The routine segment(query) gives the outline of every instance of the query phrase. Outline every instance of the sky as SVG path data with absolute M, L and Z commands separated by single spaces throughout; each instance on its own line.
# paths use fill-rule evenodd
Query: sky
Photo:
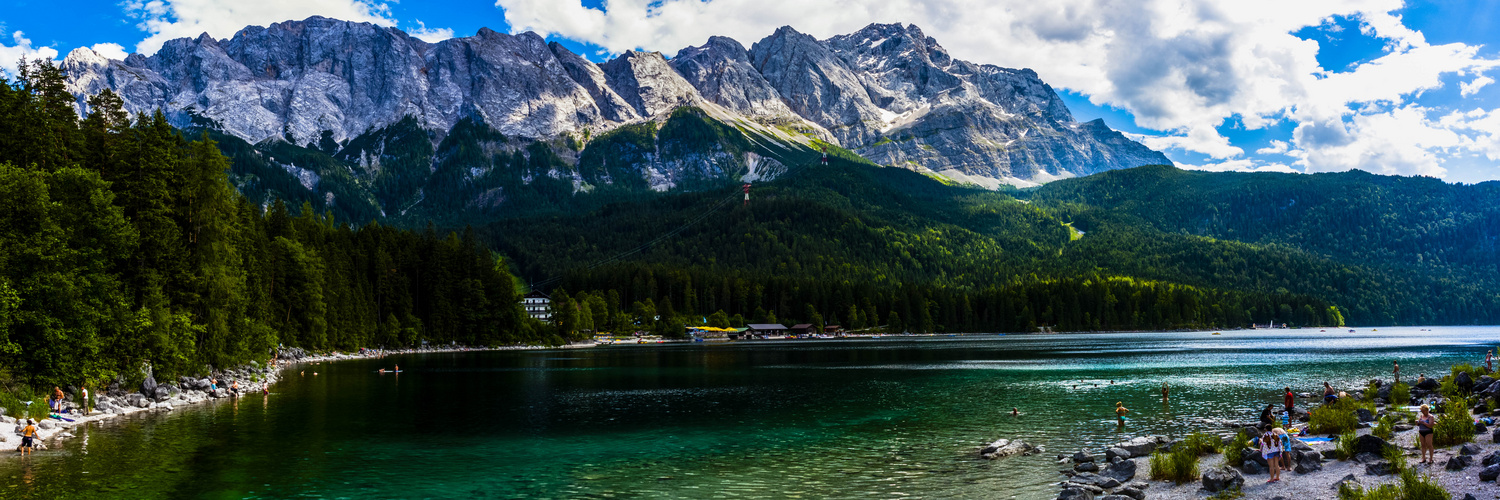
M 534 31 L 598 62 L 627 50 L 656 50 L 670 57 L 683 47 L 704 44 L 710 35 L 730 36 L 747 47 L 785 24 L 821 39 L 857 30 L 874 22 L 915 24 L 958 59 L 1034 70 L 1060 94 L 1080 122 L 1096 118 L 1165 154 L 1181 167 L 1211 170 L 1321 172 L 1360 169 L 1381 174 L 1430 176 L 1464 184 L 1500 179 L 1500 28 L 1500 1 L 1311 0 L 681 0 L 178 0 L 68 1 L 64 10 L 53 0 L 0 0 L 0 72 L 12 70 L 20 57 L 58 59 L 80 46 L 116 59 L 133 52 L 152 54 L 167 40 L 207 33 L 222 40 L 243 27 L 319 15 L 396 27 L 429 41 L 474 34 L 482 27 L 509 33 Z

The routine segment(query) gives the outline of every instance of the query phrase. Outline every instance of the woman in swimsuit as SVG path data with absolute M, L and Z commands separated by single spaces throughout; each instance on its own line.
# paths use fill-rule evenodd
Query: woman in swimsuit
M 1125 415 L 1131 411 L 1124 407 L 1122 402 L 1117 402 L 1117 406 L 1115 410 L 1117 417 L 1118 424 L 1121 426 L 1125 426 Z
M 1434 463 L 1433 429 L 1435 425 L 1435 418 L 1430 412 L 1429 406 L 1425 404 L 1420 406 L 1421 415 L 1416 421 L 1418 426 L 1419 438 L 1419 442 L 1422 458 L 1419 463 L 1425 463 L 1430 464 Z

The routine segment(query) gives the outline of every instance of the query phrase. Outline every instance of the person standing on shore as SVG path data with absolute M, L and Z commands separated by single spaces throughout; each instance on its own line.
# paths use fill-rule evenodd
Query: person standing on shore
M 1283 396 L 1285 409 L 1287 417 L 1287 425 L 1289 425 L 1292 417 L 1295 403 L 1295 398 L 1293 393 L 1288 386 L 1284 388 L 1284 394 Z
M 1485 362 L 1487 370 L 1493 372 L 1492 362 L 1493 358 L 1494 351 L 1488 350 L 1486 352 L 1486 358 Z
M 1274 432 L 1274 427 L 1266 425 L 1264 433 L 1260 437 L 1260 450 L 1270 472 L 1270 479 L 1266 482 L 1271 483 L 1280 481 L 1280 469 L 1281 443 L 1279 438 Z
M 1400 370 L 1398 361 L 1393 360 L 1393 368 L 1394 384 L 1400 384 Z
M 80 384 L 80 405 L 83 409 L 83 415 L 87 416 L 91 411 L 91 406 L 87 389 L 84 385 Z
M 1433 428 L 1435 425 L 1435 419 L 1431 413 L 1428 405 L 1424 404 L 1419 407 L 1421 413 L 1416 422 L 1418 426 L 1420 452 L 1422 457 L 1419 463 L 1431 464 L 1434 463 Z
M 1122 402 L 1117 402 L 1117 406 L 1115 410 L 1117 417 L 1117 421 L 1120 426 L 1125 426 L 1125 415 L 1131 411 L 1124 407 Z

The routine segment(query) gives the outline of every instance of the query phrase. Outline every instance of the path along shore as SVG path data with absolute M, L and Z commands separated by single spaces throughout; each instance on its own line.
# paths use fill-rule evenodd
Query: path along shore
M 83 414 L 81 407 L 71 394 L 64 402 L 65 413 L 60 415 L 72 421 L 38 417 L 45 408 L 33 409 L 31 415 L 38 428 L 35 451 L 45 450 L 67 438 L 75 437 L 71 429 L 91 423 L 143 412 L 165 412 L 192 404 L 259 393 L 263 387 L 274 387 L 282 375 L 307 364 L 357 359 L 368 359 L 400 354 L 421 354 L 463 352 L 553 349 L 545 346 L 506 346 L 477 348 L 453 347 L 389 350 L 370 350 L 363 354 L 334 352 L 326 354 L 314 354 L 298 349 L 282 349 L 275 365 L 255 363 L 234 369 L 218 371 L 205 378 L 180 377 L 176 382 L 156 382 L 150 379 L 137 391 L 129 391 L 116 384 L 94 396 L 95 404 L 88 414 Z M 4 409 L 4 415 L 0 415 L 0 426 L 13 426 L 13 432 L 0 432 L 0 456 L 21 456 L 16 452 L 22 441 L 21 432 L 24 425 L 24 409 Z M 593 342 L 566 345 L 561 348 L 593 347 Z M 218 380 L 217 390 L 210 390 L 210 378 Z M 235 394 L 228 388 L 239 382 L 239 393 Z

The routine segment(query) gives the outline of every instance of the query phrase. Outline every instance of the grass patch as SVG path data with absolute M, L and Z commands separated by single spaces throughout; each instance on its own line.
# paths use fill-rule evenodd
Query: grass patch
M 1171 452 L 1156 451 L 1150 456 L 1150 474 L 1152 480 L 1170 480 L 1179 485 L 1194 481 L 1199 478 L 1198 455 L 1188 446 L 1178 446 Z
M 1377 425 L 1372 428 L 1371 434 L 1379 438 L 1387 441 L 1391 440 L 1394 434 L 1393 428 L 1396 420 L 1389 415 L 1386 415 L 1377 420 Z
M 1245 453 L 1250 444 L 1250 437 L 1242 430 L 1237 432 L 1230 442 L 1225 448 L 1224 452 L 1225 461 L 1235 467 L 1242 467 L 1246 458 Z
M 1408 470 L 1401 472 L 1401 479 L 1399 483 L 1387 484 L 1368 490 L 1350 483 L 1340 485 L 1338 496 L 1339 500 L 1451 500 L 1451 495 L 1427 476 L 1418 474 L 1413 471 Z
M 1397 383 L 1392 388 L 1389 394 L 1391 405 L 1402 406 L 1409 405 L 1411 400 L 1410 391 L 1410 387 L 1404 383 Z
M 1245 497 L 1243 491 L 1238 487 L 1234 487 L 1217 492 L 1213 495 L 1206 497 L 1207 500 L 1233 500 Z
M 1357 435 L 1354 431 L 1350 431 L 1337 436 L 1334 441 L 1335 446 L 1334 450 L 1339 460 L 1348 460 L 1353 458 L 1355 443 Z
M 1201 432 L 1195 432 L 1178 442 L 1173 448 L 1174 452 L 1180 450 L 1191 454 L 1195 457 L 1207 454 L 1220 452 L 1223 445 L 1222 440 L 1218 437 L 1214 435 Z

